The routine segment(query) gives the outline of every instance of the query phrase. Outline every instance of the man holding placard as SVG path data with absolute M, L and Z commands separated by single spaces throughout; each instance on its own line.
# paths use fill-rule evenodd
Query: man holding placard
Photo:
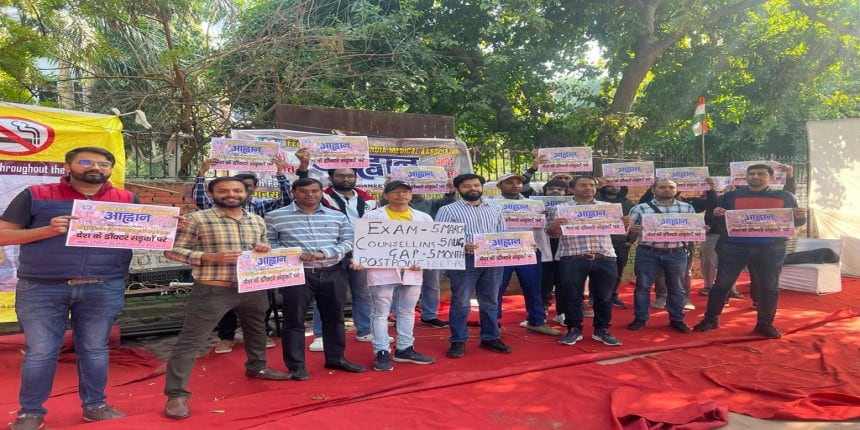
M 339 168 L 337 169 L 328 169 L 328 174 L 331 185 L 324 190 L 321 203 L 329 208 L 340 211 L 345 214 L 349 222 L 354 226 L 355 221 L 363 216 L 365 212 L 376 208 L 376 202 L 368 192 L 356 186 L 358 179 L 357 171 L 353 168 Z M 349 288 L 352 301 L 352 315 L 356 332 L 355 339 L 360 342 L 372 342 L 370 317 L 372 300 L 366 281 L 366 274 L 361 271 L 352 270 L 347 267 Z M 307 169 L 302 169 L 295 172 L 301 178 L 307 178 L 309 173 Z M 347 255 L 344 260 L 348 262 L 352 255 Z M 308 158 L 303 156 L 298 159 Z
M 258 199 L 254 195 L 260 180 L 252 173 L 242 173 L 234 176 L 246 184 L 250 196 L 245 203 L 245 209 L 262 217 L 268 212 L 287 205 L 291 202 L 290 189 L 290 181 L 284 174 L 286 167 L 286 162 L 279 158 L 273 158 L 272 162 L 276 165 L 276 178 L 280 191 L 280 197 L 276 199 Z M 238 321 L 235 312 L 229 311 L 218 324 L 218 334 L 220 341 L 214 348 L 215 354 L 222 354 L 232 352 L 235 341 L 235 334 L 238 327 Z M 217 159 L 209 158 L 202 161 L 192 191 L 192 197 L 199 210 L 210 209 L 213 205 L 212 199 L 206 194 L 205 187 L 206 175 L 213 163 L 217 163 Z M 308 158 L 297 154 L 301 164 L 298 169 L 307 169 Z M 267 348 L 272 348 L 276 346 L 273 340 L 267 339 Z M 307 149 L 301 149 L 297 152 L 307 153 Z
M 749 265 L 758 275 L 760 289 L 759 294 L 757 323 L 753 331 L 757 335 L 769 338 L 779 338 L 783 335 L 773 325 L 779 297 L 778 281 L 786 250 L 786 238 L 776 230 L 772 233 L 762 233 L 757 236 L 736 235 L 728 224 L 724 242 L 718 251 L 719 264 L 715 283 L 709 292 L 707 309 L 703 320 L 694 327 L 694 331 L 705 332 L 719 327 L 718 319 L 731 288 L 745 266 Z M 763 219 L 778 219 L 777 212 L 784 208 L 790 208 L 794 226 L 803 225 L 806 221 L 806 210 L 798 207 L 793 195 L 783 190 L 770 189 L 769 183 L 774 173 L 773 168 L 763 164 L 756 164 L 748 166 L 746 177 L 748 186 L 724 194 L 721 199 L 720 206 L 714 209 L 713 216 L 726 217 L 728 211 L 772 209 L 772 215 L 750 216 L 750 221 L 759 221 Z
M 20 408 L 12 429 L 42 429 L 47 411 L 43 405 L 50 395 L 64 334 L 71 318 L 78 369 L 79 390 L 85 421 L 99 421 L 120 418 L 126 416 L 106 403 L 105 387 L 107 383 L 109 355 L 108 344 L 111 328 L 124 305 L 125 282 L 132 256 L 130 249 L 87 248 L 66 246 L 65 241 L 70 224 L 73 202 L 79 200 L 126 203 L 138 203 L 133 193 L 113 187 L 109 181 L 115 161 L 114 155 L 103 148 L 83 147 L 66 152 L 64 168 L 67 174 L 58 183 L 31 186 L 17 195 L 10 203 L 0 218 L 0 245 L 21 245 L 20 250 L 15 309 L 25 340 L 19 397 Z
M 536 219 L 540 220 L 540 226 L 526 227 L 515 227 L 506 219 L 510 231 L 528 231 L 534 235 L 534 240 L 538 247 L 536 251 L 536 263 L 527 265 L 505 266 L 498 297 L 499 319 L 502 313 L 502 298 L 514 272 L 516 272 L 520 288 L 524 298 L 527 315 L 526 323 L 520 325 L 532 332 L 552 336 L 560 336 L 562 332 L 546 325 L 546 312 L 543 302 L 541 287 L 541 261 L 553 259 L 549 244 L 549 240 L 544 230 L 545 220 L 543 213 L 543 204 L 519 205 L 520 200 L 531 204 L 540 202 L 525 199 L 522 193 L 524 177 L 514 174 L 509 174 L 498 177 L 497 184 L 503 199 L 496 200 L 506 214 L 511 211 L 525 215 L 536 215 L 529 210 L 536 207 L 538 211 Z
M 634 268 L 636 279 L 636 286 L 634 294 L 634 320 L 626 327 L 631 330 L 638 330 L 645 327 L 649 318 L 650 290 L 659 269 L 664 273 L 667 290 L 667 308 L 670 320 L 670 327 L 681 333 L 688 333 L 692 330 L 684 321 L 684 306 L 686 298 L 684 284 L 687 262 L 686 242 L 671 238 L 660 238 L 656 237 L 652 240 L 642 240 L 637 249 Z M 693 206 L 675 199 L 677 192 L 677 184 L 672 180 L 661 178 L 656 180 L 652 188 L 654 198 L 647 202 L 636 205 L 630 211 L 631 224 L 628 235 L 628 242 L 635 242 L 639 234 L 643 232 L 643 217 L 647 214 L 696 214 Z M 666 219 L 668 225 L 684 225 L 688 219 Z
M 620 346 L 622 342 L 609 332 L 612 313 L 611 299 L 613 286 L 617 278 L 616 256 L 609 233 L 563 235 L 563 226 L 585 224 L 589 216 L 606 215 L 609 211 L 604 209 L 594 210 L 583 210 L 582 221 L 566 216 L 579 206 L 606 204 L 593 199 L 597 192 L 598 180 L 591 176 L 578 176 L 571 181 L 570 185 L 575 201 L 558 205 L 550 212 L 547 224 L 547 232 L 550 237 L 560 238 L 560 245 L 556 257 L 559 261 L 561 284 L 557 291 L 558 299 L 563 305 L 565 312 L 565 321 L 568 331 L 558 342 L 567 345 L 572 345 L 582 339 L 583 321 L 582 303 L 586 278 L 588 278 L 591 295 L 594 297 L 594 332 L 591 338 L 610 346 Z M 609 230 L 613 233 L 624 231 L 622 218 L 621 205 L 617 203 L 617 219 L 613 220 L 618 228 Z
M 431 364 L 435 362 L 433 358 L 417 352 L 414 347 L 414 335 L 415 311 L 424 278 L 421 267 L 416 265 L 405 269 L 391 268 L 367 268 L 367 280 L 373 299 L 373 309 L 371 315 L 373 342 L 375 357 L 373 369 L 377 371 L 388 371 L 393 370 L 392 358 L 388 340 L 388 316 L 393 310 L 397 322 L 396 327 L 397 332 L 396 347 L 393 357 L 393 361 L 420 364 Z M 362 219 L 419 222 L 433 222 L 432 218 L 426 213 L 410 208 L 409 203 L 412 198 L 412 186 L 405 181 L 392 181 L 385 185 L 383 196 L 389 204 L 381 208 L 366 213 Z M 355 265 L 355 269 L 362 269 L 361 265 Z
M 266 336 L 265 314 L 269 306 L 268 295 L 265 290 L 238 293 L 237 261 L 243 251 L 268 252 L 271 248 L 266 238 L 266 225 L 261 217 L 243 208 L 248 195 L 248 186 L 236 177 L 220 177 L 212 180 L 207 186 L 214 205 L 211 209 L 194 212 L 187 216 L 187 225 L 178 232 L 173 250 L 164 252 L 166 257 L 192 266 L 194 285 L 186 305 L 183 326 L 167 364 L 164 394 L 169 396 L 163 412 L 171 419 L 183 419 L 190 416 L 188 383 L 198 351 L 207 341 L 212 331 L 225 313 L 234 309 L 243 328 L 246 356 L 245 375 L 250 378 L 270 380 L 289 380 L 290 374 L 268 368 L 266 358 Z
M 482 176 L 466 172 L 454 178 L 453 183 L 462 199 L 442 207 L 435 218 L 437 222 L 465 223 L 465 270 L 451 270 L 447 272 L 450 280 L 452 293 L 450 315 L 451 346 L 445 354 L 450 358 L 459 358 L 464 356 L 466 343 L 468 339 L 467 320 L 470 309 L 470 300 L 474 291 L 479 304 L 480 324 L 480 347 L 497 353 L 509 353 L 513 350 L 500 340 L 500 330 L 497 322 L 498 306 L 497 299 L 503 273 L 503 267 L 475 267 L 474 254 L 475 248 L 474 235 L 480 233 L 497 233 L 506 232 L 507 228 L 500 208 L 482 197 L 485 180 Z
M 347 275 L 343 260 L 351 251 L 354 235 L 353 225 L 344 214 L 320 204 L 323 197 L 322 185 L 317 179 L 301 178 L 292 184 L 293 204 L 272 212 L 266 218 L 269 242 L 276 247 L 296 247 L 302 250 L 301 258 L 305 268 L 305 284 L 285 287 L 280 290 L 283 298 L 283 313 L 282 344 L 284 360 L 294 380 L 308 380 L 310 376 L 305 365 L 305 315 L 311 300 L 315 298 L 321 318 L 325 360 L 325 367 L 350 372 L 364 372 L 364 367 L 347 361 L 343 356 L 346 347 L 343 310 L 348 286 Z

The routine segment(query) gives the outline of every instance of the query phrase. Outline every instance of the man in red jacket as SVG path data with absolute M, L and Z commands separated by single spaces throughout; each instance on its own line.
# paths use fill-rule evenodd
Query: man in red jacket
M 45 402 L 50 395 L 64 334 L 71 318 L 79 381 L 79 392 L 82 402 L 84 421 L 99 421 L 126 416 L 106 403 L 105 387 L 107 382 L 109 358 L 108 344 L 111 327 L 124 305 L 125 280 L 132 256 L 132 250 L 65 246 L 74 199 L 126 203 L 137 203 L 133 193 L 113 187 L 109 181 L 115 162 L 115 156 L 104 148 L 80 147 L 66 153 L 64 167 L 67 174 L 58 183 L 32 186 L 18 194 L 0 217 L 0 246 L 21 244 L 16 295 L 16 314 L 25 337 L 25 350 L 19 395 L 20 410 L 11 428 L 15 430 L 38 429 L 44 427 Z

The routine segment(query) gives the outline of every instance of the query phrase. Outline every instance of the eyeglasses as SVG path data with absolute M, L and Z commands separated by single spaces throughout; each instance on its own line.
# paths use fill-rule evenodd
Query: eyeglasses
M 389 191 L 387 194 L 401 195 L 410 194 L 413 192 L 409 190 L 392 190 L 394 191 Z
M 106 161 L 81 160 L 80 160 L 75 163 L 83 168 L 89 168 L 95 165 L 102 169 L 106 169 L 114 167 L 112 162 Z
M 356 175 L 352 174 L 335 174 L 334 173 L 333 178 L 340 179 L 355 179 L 356 177 Z

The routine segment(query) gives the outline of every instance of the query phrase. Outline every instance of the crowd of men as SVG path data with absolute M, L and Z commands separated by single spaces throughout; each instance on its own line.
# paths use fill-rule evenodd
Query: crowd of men
M 344 307 L 350 292 L 356 341 L 372 343 L 374 371 L 393 371 L 395 361 L 423 365 L 435 363 L 436 358 L 417 352 L 414 342 L 415 309 L 421 297 L 421 324 L 450 330 L 448 358 L 464 357 L 470 333 L 466 325 L 473 295 L 477 298 L 480 319 L 479 348 L 508 355 L 513 349 L 501 339 L 502 295 L 515 272 L 526 304 L 526 320 L 519 324 L 530 332 L 558 338 L 561 345 L 573 345 L 583 339 L 585 319 L 592 317 L 592 339 L 610 347 L 623 344 L 611 331 L 614 307 L 627 308 L 617 293 L 630 250 L 636 244 L 633 320 L 625 328 L 639 331 L 649 323 L 651 286 L 662 283 L 671 329 L 681 333 L 702 332 L 719 328 L 719 317 L 741 271 L 747 266 L 755 276 L 758 319 L 752 332 L 771 339 L 782 335 L 773 325 L 778 299 L 777 281 L 785 253 L 785 239 L 772 237 L 728 238 L 719 221 L 731 209 L 794 208 L 795 225 L 803 225 L 806 216 L 791 193 L 768 186 L 775 173 L 768 165 L 751 165 L 746 172 L 747 185 L 718 196 L 711 189 L 698 199 L 682 199 L 673 180 L 659 179 L 652 184 L 650 197 L 637 204 L 627 199 L 626 187 L 604 186 L 596 176 L 555 173 L 541 190 L 547 195 L 571 195 L 570 206 L 620 202 L 627 234 L 563 235 L 564 226 L 574 222 L 549 209 L 545 228 L 534 228 L 536 264 L 508 267 L 475 267 L 475 234 L 509 232 L 501 206 L 484 195 L 485 177 L 467 172 L 452 179 L 447 195 L 428 201 L 412 193 L 412 185 L 403 181 L 386 182 L 379 203 L 358 186 L 354 169 L 335 169 L 328 171 L 329 188 L 308 175 L 309 155 L 299 150 L 298 180 L 290 184 L 283 174 L 286 165 L 276 159 L 281 199 L 252 198 L 258 179 L 252 175 L 220 177 L 204 182 L 210 161 L 204 163 L 193 192 L 199 210 L 180 218 L 174 248 L 164 255 L 193 267 L 194 284 L 187 302 L 184 325 L 167 364 L 164 415 L 177 420 L 190 416 L 188 383 L 198 351 L 207 344 L 213 329 L 219 327 L 219 353 L 232 349 L 237 325 L 242 327 L 246 355 L 245 376 L 256 379 L 305 381 L 311 378 L 305 359 L 305 322 L 308 308 L 314 306 L 314 340 L 308 350 L 323 352 L 325 368 L 364 373 L 366 367 L 345 359 L 346 338 Z M 131 258 L 130 250 L 71 247 L 64 245 L 74 199 L 136 203 L 134 194 L 113 187 L 109 180 L 115 161 L 113 154 L 101 148 L 83 147 L 68 152 L 65 161 L 66 175 L 58 183 L 32 186 L 15 197 L 0 218 L 0 245 L 21 245 L 16 309 L 26 342 L 15 430 L 42 429 L 63 335 L 71 318 L 84 420 L 97 422 L 125 416 L 106 402 L 109 332 L 123 305 L 124 284 Z M 415 266 L 404 269 L 366 268 L 350 260 L 357 218 L 411 222 L 431 221 L 461 223 L 465 226 L 465 270 L 447 270 L 451 289 L 450 322 L 438 319 L 439 271 Z M 281 346 L 286 372 L 273 369 L 267 363 L 265 349 L 275 345 L 267 335 L 266 315 L 271 299 L 265 291 L 238 294 L 236 262 L 242 251 L 266 252 L 277 247 L 300 247 L 306 283 L 280 289 L 282 315 Z M 709 297 L 704 318 L 692 328 L 685 321 L 685 310 L 689 310 L 691 253 L 689 243 L 642 241 L 642 216 L 651 213 L 690 213 L 705 212 L 715 242 L 707 260 L 708 280 L 701 293 Z M 537 192 L 529 186 L 534 167 L 523 174 L 506 174 L 496 180 L 502 199 L 521 199 Z M 564 331 L 547 324 L 553 297 L 557 321 Z M 395 315 L 397 339 L 389 336 L 389 315 Z

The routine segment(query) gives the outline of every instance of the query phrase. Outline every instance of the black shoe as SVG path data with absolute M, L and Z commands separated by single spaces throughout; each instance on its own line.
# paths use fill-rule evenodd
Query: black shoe
M 719 323 L 714 320 L 704 319 L 692 328 L 694 332 L 705 332 L 719 327 Z
M 774 339 L 778 339 L 782 337 L 782 333 L 771 324 L 759 323 L 754 327 L 753 333 L 759 335 L 763 337 Z
M 690 327 L 683 321 L 670 321 L 669 326 L 677 331 L 681 333 L 689 333 L 692 331 Z
M 330 369 L 336 369 L 346 371 L 344 372 L 359 373 L 363 372 L 367 369 L 365 367 L 351 362 L 345 359 L 341 359 L 341 360 L 337 362 L 325 363 L 324 367 Z
M 613 297 L 612 302 L 613 305 L 617 307 L 623 308 L 627 308 L 627 304 L 622 300 L 618 297 L 616 296 L 617 297 Z
M 710 293 L 710 288 L 703 288 L 698 291 L 698 295 L 703 296 L 708 296 Z
M 376 357 L 373 363 L 373 370 L 378 371 L 389 371 L 393 370 L 393 365 L 389 351 L 382 350 L 377 352 Z
M 480 344 L 479 346 L 484 349 L 490 350 L 494 352 L 503 353 L 512 353 L 512 348 L 505 344 L 499 339 L 494 339 L 492 340 L 481 340 Z
M 421 323 L 435 328 L 445 328 L 449 326 L 448 322 L 446 321 L 441 320 L 437 318 L 432 318 L 434 319 L 424 320 L 426 319 L 421 319 Z
M 737 291 L 730 291 L 729 296 L 727 297 L 731 298 L 736 299 L 744 298 L 744 295 L 741 293 Z
M 300 366 L 290 370 L 291 379 L 298 381 L 305 381 L 310 379 L 310 376 L 307 370 L 304 366 Z
M 646 320 L 638 318 L 637 318 L 627 325 L 627 329 L 635 331 L 638 330 L 646 326 L 647 322 Z
M 452 342 L 449 349 L 446 352 L 446 356 L 449 358 L 460 358 L 464 356 L 465 352 L 465 342 Z

